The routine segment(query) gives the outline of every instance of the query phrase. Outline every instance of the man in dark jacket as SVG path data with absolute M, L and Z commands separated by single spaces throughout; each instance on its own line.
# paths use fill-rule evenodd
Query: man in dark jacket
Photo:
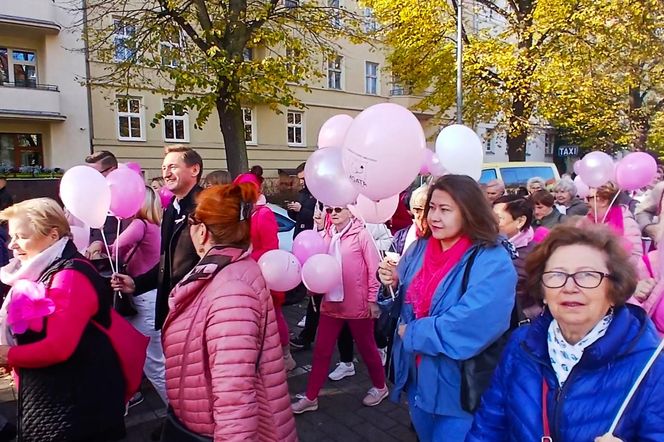
M 13 205 L 13 199 L 11 195 L 6 188 L 7 181 L 5 177 L 0 177 L 0 210 L 3 210 Z
M 301 187 L 298 196 L 298 201 L 294 202 L 290 202 L 287 206 L 288 212 L 288 216 L 296 222 L 293 238 L 295 238 L 301 231 L 313 229 L 313 219 L 316 200 L 307 188 L 304 173 L 305 163 L 301 163 L 296 170 Z
M 176 197 L 166 209 L 161 226 L 161 254 L 160 263 L 145 274 L 136 277 L 135 281 L 127 275 L 117 275 L 113 283 L 114 288 L 123 292 L 141 294 L 156 288 L 157 292 L 155 328 L 160 330 L 168 313 L 168 296 L 174 286 L 197 264 L 200 259 L 191 240 L 187 218 L 195 210 L 195 197 L 202 190 L 199 185 L 203 169 L 202 158 L 195 150 L 181 146 L 171 146 L 166 148 L 166 154 L 162 166 L 162 175 L 165 181 L 165 185 Z

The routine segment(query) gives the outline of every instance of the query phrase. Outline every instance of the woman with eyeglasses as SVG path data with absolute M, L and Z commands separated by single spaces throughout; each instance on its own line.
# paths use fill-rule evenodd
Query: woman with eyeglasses
M 367 366 L 373 386 L 369 390 L 363 400 L 364 405 L 370 407 L 380 404 L 388 395 L 388 389 L 385 383 L 385 375 L 374 337 L 374 319 L 380 314 L 376 303 L 379 284 L 375 277 L 380 259 L 377 249 L 369 233 L 360 221 L 354 218 L 348 208 L 336 207 L 325 207 L 325 212 L 330 216 L 332 227 L 323 234 L 329 248 L 328 253 L 338 261 L 342 269 L 342 279 L 341 284 L 323 297 L 313 357 L 311 374 L 309 378 L 306 393 L 296 402 L 292 404 L 293 413 L 298 414 L 318 410 L 318 395 L 326 380 L 335 343 L 344 325 L 347 324 L 364 362 Z
M 272 301 L 259 267 L 251 257 L 250 238 L 251 213 L 258 194 L 252 184 L 212 186 L 198 194 L 196 209 L 188 218 L 191 240 L 200 258 L 199 262 L 172 291 L 169 298 L 170 312 L 162 328 L 164 352 L 166 359 L 166 385 L 170 407 L 161 442 L 180 442 L 186 440 L 240 440 L 286 442 L 297 442 L 297 434 L 291 410 L 278 330 Z
M 411 419 L 420 441 L 462 442 L 470 428 L 475 404 L 462 400 L 462 367 L 464 362 L 476 356 L 500 338 L 508 329 L 514 302 L 517 277 L 510 254 L 500 239 L 497 221 L 479 185 L 469 176 L 447 175 L 431 184 L 425 207 L 427 233 L 409 248 L 396 266 L 387 258 L 380 265 L 379 276 L 382 284 L 393 289 L 401 306 L 399 322 L 392 352 L 395 375 L 392 400 L 399 402 L 401 392 L 407 393 Z M 479 377 L 472 373 L 473 385 Z
M 532 441 L 536 440 L 571 441 L 664 441 L 664 390 L 661 386 L 664 379 L 664 358 L 660 355 L 648 372 L 624 412 L 619 417 L 618 412 L 639 375 L 657 349 L 660 339 L 653 325 L 642 309 L 625 303 L 636 287 L 636 274 L 618 237 L 607 228 L 598 226 L 587 228 L 561 226 L 555 228 L 527 259 L 528 286 L 531 294 L 544 300 L 546 311 L 530 325 L 521 327 L 514 332 L 493 378 L 491 387 L 484 395 L 467 441 Z M 613 435 L 607 434 L 615 418 L 620 418 Z

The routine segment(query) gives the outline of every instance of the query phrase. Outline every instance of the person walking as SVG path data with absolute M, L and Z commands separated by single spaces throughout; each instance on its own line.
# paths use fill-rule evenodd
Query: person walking
M 526 268 L 529 292 L 546 303 L 546 312 L 529 325 L 521 327 L 514 332 L 496 371 L 490 388 L 484 395 L 466 442 L 503 441 L 532 441 L 537 440 L 615 442 L 663 440 L 664 394 L 661 384 L 664 373 L 664 357 L 656 355 L 661 338 L 643 310 L 626 303 L 636 288 L 637 275 L 629 262 L 629 256 L 616 235 L 603 226 L 562 226 L 554 228 L 547 238 L 527 257 Z M 645 376 L 624 410 L 619 411 L 643 371 Z M 655 356 L 654 363 L 648 371 L 644 370 L 649 360 Z
M 166 382 L 170 408 L 161 442 L 181 442 L 191 431 L 201 438 L 195 440 L 247 440 L 265 442 L 297 442 L 297 435 L 291 410 L 279 336 L 272 301 L 259 267 L 251 257 L 250 247 L 251 213 L 258 195 L 254 186 L 250 184 L 212 186 L 198 194 L 196 209 L 188 216 L 189 234 L 201 261 L 174 289 L 169 299 L 171 309 L 163 328 L 164 351 L 166 356 Z
M 391 399 L 399 403 L 402 391 L 407 393 L 411 419 L 420 441 L 463 441 L 472 423 L 473 404 L 462 393 L 462 385 L 466 385 L 477 396 L 481 380 L 478 373 L 463 371 L 463 362 L 477 356 L 499 339 L 508 330 L 514 302 L 517 277 L 510 254 L 499 239 L 498 223 L 479 185 L 470 176 L 446 175 L 431 184 L 425 208 L 427 234 L 410 247 L 397 264 L 388 257 L 381 262 L 379 272 L 381 283 L 395 291 L 402 307 L 392 353 L 395 378 Z
M 77 250 L 71 238 L 70 228 L 63 210 L 55 201 L 48 198 L 37 198 L 18 203 L 0 212 L 0 220 L 8 221 L 11 240 L 9 246 L 15 256 L 0 272 L 0 280 L 13 287 L 2 308 L 2 324 L 0 352 L 0 365 L 13 367 L 18 372 L 18 441 L 93 441 L 102 442 L 119 440 L 125 436 L 124 414 L 127 385 L 119 358 L 107 334 L 115 318 L 112 311 L 110 287 Z M 41 310 L 39 317 L 32 316 Z
M 371 407 L 379 404 L 388 396 L 388 389 L 385 383 L 385 375 L 374 337 L 374 319 L 378 317 L 379 311 L 376 303 L 379 284 L 375 277 L 380 257 L 368 231 L 364 227 L 362 222 L 354 218 L 348 208 L 338 207 L 325 207 L 325 212 L 330 215 L 333 226 L 324 236 L 329 248 L 329 252 L 340 264 L 342 271 L 342 283 L 332 291 L 323 296 L 311 371 L 306 392 L 292 407 L 294 414 L 300 414 L 318 409 L 318 396 L 327 376 L 334 346 L 344 325 L 348 324 L 353 338 L 366 365 L 373 385 L 363 400 L 363 405 Z

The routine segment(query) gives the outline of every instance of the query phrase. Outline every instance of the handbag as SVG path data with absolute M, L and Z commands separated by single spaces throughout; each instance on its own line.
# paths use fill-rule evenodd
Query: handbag
M 172 408 L 169 405 L 166 417 L 164 422 L 160 442 L 213 442 L 212 438 L 200 435 L 191 431 L 180 422 L 175 415 Z
M 472 413 L 479 407 L 481 397 L 484 392 L 490 385 L 492 376 L 495 369 L 499 362 L 504 349 L 509 339 L 510 332 L 509 330 L 500 337 L 488 347 L 477 355 L 467 360 L 461 361 L 461 406 L 463 410 Z M 469 258 L 464 271 L 462 282 L 462 296 L 466 292 L 468 283 L 469 274 L 475 259 L 480 249 L 476 248 Z

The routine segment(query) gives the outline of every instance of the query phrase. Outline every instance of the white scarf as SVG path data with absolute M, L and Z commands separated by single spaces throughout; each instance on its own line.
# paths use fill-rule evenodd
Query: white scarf
M 552 366 L 561 388 L 566 381 L 575 365 L 580 361 L 585 349 L 604 336 L 613 318 L 613 314 L 611 312 L 596 324 L 596 325 L 584 338 L 574 345 L 568 343 L 564 337 L 557 321 L 554 319 L 551 323 L 548 330 L 548 350 Z
M 331 227 L 332 238 L 329 246 L 328 253 L 336 259 L 340 266 L 343 273 L 343 261 L 341 251 L 341 239 L 343 235 L 349 231 L 353 223 L 352 219 L 342 230 L 341 232 L 337 232 L 336 226 Z M 337 287 L 325 295 L 325 300 L 329 302 L 343 302 L 344 296 L 343 281 Z
M 24 262 L 19 261 L 17 258 L 13 258 L 8 264 L 0 269 L 0 280 L 5 284 L 11 286 L 18 280 L 26 280 L 34 282 L 38 281 L 43 272 L 61 256 L 70 238 L 64 237 L 34 257 Z M 6 297 L 0 309 L 0 345 L 15 345 L 15 341 L 12 336 L 6 321 L 8 306 L 12 297 L 11 290 Z
M 403 255 L 407 251 L 411 244 L 415 242 L 417 239 L 417 227 L 414 223 L 408 230 L 406 236 L 402 253 Z

